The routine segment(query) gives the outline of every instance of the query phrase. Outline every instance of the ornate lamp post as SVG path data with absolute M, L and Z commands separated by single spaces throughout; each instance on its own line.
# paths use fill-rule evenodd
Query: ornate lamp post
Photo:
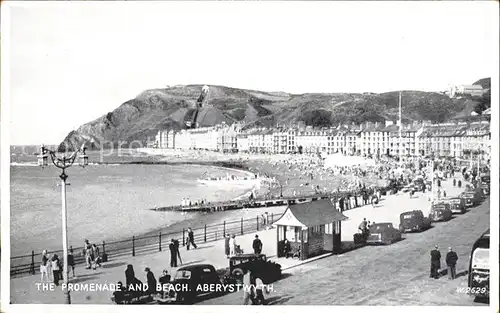
M 58 168 L 62 169 L 62 172 L 59 176 L 61 180 L 62 200 L 62 227 L 63 249 L 63 281 L 66 287 L 64 290 L 66 304 L 71 304 L 70 293 L 68 287 L 68 264 L 67 260 L 68 254 L 67 225 L 66 193 L 66 181 L 68 177 L 65 172 L 66 169 L 72 166 L 77 158 L 78 154 L 80 154 L 79 159 L 79 164 L 83 167 L 88 166 L 88 157 L 86 154 L 86 149 L 84 144 L 79 150 L 75 151 L 67 158 L 64 154 L 61 156 L 57 156 L 56 152 L 48 149 L 41 145 L 41 153 L 38 158 L 38 165 L 42 167 L 42 168 L 48 166 L 48 157 L 50 156 L 52 163 Z

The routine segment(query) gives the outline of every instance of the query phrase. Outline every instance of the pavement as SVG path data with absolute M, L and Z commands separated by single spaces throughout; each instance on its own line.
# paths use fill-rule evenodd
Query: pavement
M 456 215 L 451 221 L 435 224 L 432 228 L 420 233 L 404 234 L 404 240 L 385 246 L 367 246 L 339 255 L 329 257 L 291 269 L 283 279 L 273 284 L 272 291 L 266 298 L 269 305 L 387 305 L 486 306 L 486 303 L 476 303 L 472 297 L 463 292 L 462 287 L 467 287 L 468 262 L 472 246 L 479 236 L 490 227 L 490 200 L 486 199 L 482 204 L 470 209 L 465 215 Z M 448 280 L 444 271 L 439 279 L 429 278 L 430 270 L 430 252 L 436 244 L 440 247 L 443 269 L 445 256 L 449 245 L 458 253 L 457 273 L 458 277 L 454 280 Z M 208 299 L 199 303 L 203 305 L 233 305 L 242 304 L 242 294 L 229 294 L 222 297 Z M 404 209 L 389 208 L 396 213 Z M 361 214 L 353 210 L 350 215 Z M 380 216 L 376 221 L 382 222 Z M 347 222 L 342 225 L 348 226 Z M 372 217 L 367 215 L 367 219 Z
M 377 271 L 369 271 L 373 266 L 382 272 L 387 272 L 384 262 L 373 265 L 370 260 L 374 258 L 384 260 L 392 256 L 396 260 L 402 256 L 412 255 L 416 259 L 423 257 L 411 250 L 400 251 L 400 246 L 412 246 L 411 240 L 406 240 L 387 247 L 367 247 L 336 256 L 327 254 L 303 261 L 282 258 L 276 259 L 276 229 L 271 229 L 235 237 L 236 241 L 246 253 L 251 252 L 251 245 L 256 233 L 263 242 L 263 252 L 271 259 L 280 263 L 286 278 L 276 283 L 276 288 L 292 281 L 295 289 L 303 291 L 312 290 L 331 289 L 336 281 L 343 284 L 339 288 L 345 291 L 353 289 L 339 280 L 339 275 L 345 278 L 348 272 L 353 276 L 349 279 L 359 279 L 359 273 L 366 273 L 365 282 L 372 285 L 381 279 Z M 158 279 L 163 269 L 167 269 L 172 275 L 176 271 L 169 266 L 170 254 L 168 249 L 161 252 L 135 255 L 135 257 L 125 256 L 113 259 L 97 270 L 87 270 L 80 266 L 76 268 L 77 277 L 69 280 L 75 289 L 71 292 L 72 304 L 113 304 L 110 300 L 112 284 L 125 280 L 124 272 L 128 263 L 133 265 L 137 276 L 141 281 L 146 282 L 144 268 L 149 267 Z M 370 205 L 343 212 L 350 218 L 342 223 L 342 241 L 351 241 L 363 217 L 375 222 L 392 222 L 398 228 L 400 213 L 418 208 L 424 211 L 430 208 L 429 194 L 417 193 L 411 200 L 408 194 L 385 196 L 375 209 Z M 57 304 L 64 303 L 64 296 L 61 288 L 50 284 L 40 284 L 40 275 L 11 278 L 11 304 Z M 219 268 L 228 267 L 228 261 L 224 253 L 224 241 L 197 244 L 198 248 L 187 251 L 185 247 L 181 247 L 182 265 L 207 263 Z M 240 296 L 233 294 L 209 300 L 206 304 L 240 304 Z M 345 304 L 343 303 L 331 303 L 330 296 L 314 296 L 306 304 Z M 442 183 L 450 197 L 459 193 L 461 189 L 452 187 L 451 181 L 446 181 Z M 433 233 L 437 234 L 436 227 L 420 234 L 410 236 L 429 236 Z M 367 296 L 363 292 L 359 298 L 348 300 L 346 304 L 355 300 L 365 305 L 363 298 Z M 317 281 L 311 281 L 307 272 L 317 272 Z M 427 259 L 428 248 L 435 243 L 425 245 L 424 255 Z M 99 289 L 97 290 L 75 290 L 83 287 Z M 397 284 L 407 284 L 405 278 Z M 361 254 L 353 259 L 349 257 L 355 254 Z M 467 218 L 472 215 L 468 213 L 463 217 Z M 487 223 L 489 223 L 489 216 L 485 216 Z M 234 296 L 238 303 L 232 303 Z M 428 270 L 426 261 L 425 277 Z M 456 223 L 451 221 L 444 225 Z M 486 230 L 481 228 L 477 233 Z M 333 263 L 327 267 L 323 265 Z

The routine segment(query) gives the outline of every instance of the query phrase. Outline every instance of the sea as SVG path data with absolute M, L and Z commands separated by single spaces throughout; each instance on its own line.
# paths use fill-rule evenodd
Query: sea
M 220 223 L 224 220 L 236 220 L 253 217 L 264 212 L 241 210 L 209 213 L 155 212 L 152 208 L 180 204 L 183 197 L 193 201 L 202 200 L 213 201 L 234 199 L 248 192 L 248 187 L 220 186 L 207 186 L 199 184 L 196 180 L 203 175 L 219 177 L 229 174 L 237 176 L 247 175 L 243 172 L 224 168 L 202 165 L 166 164 L 155 164 L 161 157 L 142 154 L 131 151 L 118 153 L 108 152 L 89 152 L 89 166 L 83 168 L 75 164 L 65 171 L 68 176 L 66 201 L 67 205 L 68 240 L 70 245 L 80 247 L 85 239 L 96 242 L 121 240 L 157 231 L 167 232 L 177 231 L 185 227 L 201 227 L 205 224 Z M 61 189 L 59 176 L 61 171 L 53 166 L 42 168 L 36 165 L 37 157 L 27 148 L 12 147 L 11 152 L 11 193 L 10 227 L 11 256 L 29 254 L 33 250 L 37 253 L 45 249 L 50 251 L 62 249 Z M 123 162 L 135 162 L 131 164 Z

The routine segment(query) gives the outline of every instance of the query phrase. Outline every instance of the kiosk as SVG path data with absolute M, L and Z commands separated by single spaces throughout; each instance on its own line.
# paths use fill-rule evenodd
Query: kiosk
M 291 250 L 289 256 L 298 256 L 302 260 L 327 252 L 340 253 L 342 248 L 341 243 L 341 221 L 348 219 L 334 207 L 330 199 L 325 199 L 316 201 L 289 205 L 281 217 L 273 224 L 277 226 L 277 257 L 285 257 L 285 239 L 288 240 Z

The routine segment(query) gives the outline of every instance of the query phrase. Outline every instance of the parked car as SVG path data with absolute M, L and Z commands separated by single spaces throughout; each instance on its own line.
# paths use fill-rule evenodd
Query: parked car
M 427 229 L 431 227 L 431 220 L 425 216 L 421 210 L 412 210 L 414 211 L 405 212 L 400 215 L 400 220 L 399 231 L 402 233 L 415 231 L 419 232 Z
M 370 227 L 369 231 L 369 235 L 366 242 L 376 244 L 383 244 L 387 245 L 402 239 L 400 231 L 394 227 L 392 223 L 375 223 Z
M 229 273 L 224 278 L 225 283 L 242 283 L 243 279 L 243 276 L 247 270 L 251 270 L 253 275 L 260 277 L 265 285 L 280 279 L 282 275 L 281 266 L 280 264 L 267 260 L 266 255 L 264 254 L 242 254 L 240 255 L 234 256 L 229 259 Z
M 489 298 L 490 284 L 490 256 L 489 252 L 490 244 L 490 232 L 488 229 L 474 244 L 471 253 L 469 264 L 468 287 L 471 295 L 480 298 Z
M 213 293 L 220 293 L 224 290 L 222 282 L 214 266 L 207 264 L 196 264 L 182 267 L 178 269 L 172 282 L 167 297 L 160 299 L 156 298 L 157 302 L 183 304 L 192 304 L 198 296 Z M 204 286 L 210 286 L 207 291 Z
M 482 200 L 484 195 L 483 196 L 482 191 L 479 191 L 477 187 L 476 189 L 463 192 L 460 196 L 465 199 L 465 201 L 466 207 L 470 207 L 475 206 L 480 204 Z
M 474 205 L 474 195 L 469 193 L 468 195 L 466 192 L 464 192 L 459 195 L 460 198 L 464 199 L 464 203 L 466 208 L 475 206 Z
M 485 196 L 490 194 L 490 187 L 489 183 L 483 183 L 485 182 L 481 183 L 480 182 L 480 187 L 483 191 L 483 193 Z
M 490 175 L 483 175 L 480 177 L 480 181 L 483 183 L 491 184 L 490 183 Z
M 448 203 L 442 202 L 440 203 L 433 204 L 429 217 L 431 221 L 432 222 L 447 221 L 451 219 L 453 214 Z
M 462 214 L 466 213 L 465 199 L 458 197 L 453 197 L 448 200 L 448 202 L 450 206 L 450 210 L 451 210 L 453 214 Z

